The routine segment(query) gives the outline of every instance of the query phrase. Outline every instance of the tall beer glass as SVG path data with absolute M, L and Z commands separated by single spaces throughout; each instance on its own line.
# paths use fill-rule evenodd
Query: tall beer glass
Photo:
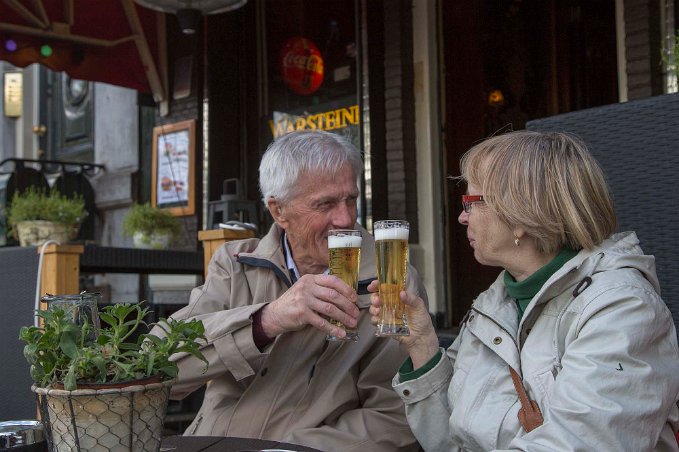
M 404 336 L 410 334 L 407 322 L 406 305 L 400 300 L 399 293 L 405 289 L 408 253 L 409 222 L 400 220 L 386 220 L 374 222 L 374 233 L 376 248 L 377 275 L 379 283 L 379 294 L 381 305 L 380 321 L 377 326 L 376 336 Z
M 328 234 L 329 264 L 329 274 L 337 276 L 356 291 L 357 290 L 360 261 L 360 250 L 362 239 L 360 230 L 330 230 Z M 357 330 L 346 328 L 341 322 L 331 319 L 331 323 L 345 330 L 347 334 L 344 338 L 329 335 L 325 338 L 330 341 L 346 340 L 347 341 L 358 341 L 359 336 Z

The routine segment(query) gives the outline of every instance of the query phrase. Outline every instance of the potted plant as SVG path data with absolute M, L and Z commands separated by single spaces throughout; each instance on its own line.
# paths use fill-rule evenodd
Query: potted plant
M 16 193 L 13 197 L 7 211 L 8 222 L 12 230 L 18 237 L 21 246 L 39 246 L 48 240 L 55 240 L 63 244 L 77 235 L 78 229 L 87 214 L 83 197 L 70 198 L 56 191 L 46 191 L 31 187 L 21 193 Z
M 117 304 L 104 307 L 99 317 L 102 326 L 94 338 L 92 334 L 95 322 L 82 317 L 76 322 L 68 310 L 58 307 L 36 312 L 43 322 L 41 327 L 32 326 L 21 328 L 20 339 L 26 342 L 23 353 L 31 365 L 30 372 L 35 383 L 32 388 L 37 397 L 51 451 L 96 450 L 131 450 L 157 451 L 160 446 L 163 424 L 170 388 L 177 374 L 177 365 L 169 359 L 175 353 L 190 353 L 208 364 L 199 349 L 199 341 L 205 340 L 203 323 L 198 320 L 185 321 L 161 319 L 157 324 L 166 334 L 161 338 L 146 334 L 139 335 L 137 341 L 130 341 L 144 323 L 148 309 L 138 304 Z
M 132 236 L 134 247 L 148 249 L 164 249 L 168 247 L 170 242 L 178 236 L 181 230 L 179 220 L 167 211 L 156 208 L 147 203 L 145 204 L 136 204 L 131 207 L 124 219 L 122 225 L 124 233 L 129 236 Z

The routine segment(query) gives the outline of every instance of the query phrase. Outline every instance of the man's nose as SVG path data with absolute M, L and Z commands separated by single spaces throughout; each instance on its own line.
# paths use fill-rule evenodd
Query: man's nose
M 334 209 L 333 216 L 333 223 L 334 227 L 339 228 L 352 228 L 354 225 L 356 220 L 355 215 L 352 214 L 352 209 L 345 203 L 341 203 Z

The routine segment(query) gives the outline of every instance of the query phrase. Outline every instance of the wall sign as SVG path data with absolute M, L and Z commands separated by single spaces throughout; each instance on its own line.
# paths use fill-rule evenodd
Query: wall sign
M 191 120 L 168 125 L 154 127 L 153 142 L 152 183 L 152 206 L 169 209 L 170 213 L 179 216 L 193 215 L 195 211 L 195 179 L 194 175 L 195 147 L 195 121 Z
M 4 75 L 4 114 L 8 117 L 19 117 L 22 115 L 23 85 L 23 74 L 20 72 L 6 72 Z
M 316 45 L 311 40 L 300 37 L 293 37 L 286 41 L 280 52 L 280 66 L 281 74 L 286 86 L 296 93 L 302 95 L 308 95 L 313 93 L 320 87 L 323 82 L 324 74 L 324 65 L 322 56 Z
M 316 113 L 296 115 L 284 112 L 273 112 L 273 119 L 269 120 L 269 124 L 273 139 L 290 132 L 300 130 L 317 130 L 332 131 L 349 127 L 357 127 L 359 123 L 359 114 L 358 105 L 351 105 L 351 106 L 335 108 L 329 110 Z

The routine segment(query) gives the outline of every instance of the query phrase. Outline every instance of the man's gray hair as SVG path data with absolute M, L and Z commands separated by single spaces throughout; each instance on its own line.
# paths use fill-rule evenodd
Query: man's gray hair
M 362 171 L 363 165 L 360 151 L 350 142 L 342 136 L 332 133 L 316 130 L 292 132 L 276 139 L 268 147 L 262 158 L 259 169 L 259 183 L 263 201 L 266 206 L 269 198 L 275 198 L 285 203 L 290 201 L 295 196 L 295 187 L 300 175 L 307 173 L 330 174 L 338 172 L 345 164 L 349 163 L 356 178 Z

